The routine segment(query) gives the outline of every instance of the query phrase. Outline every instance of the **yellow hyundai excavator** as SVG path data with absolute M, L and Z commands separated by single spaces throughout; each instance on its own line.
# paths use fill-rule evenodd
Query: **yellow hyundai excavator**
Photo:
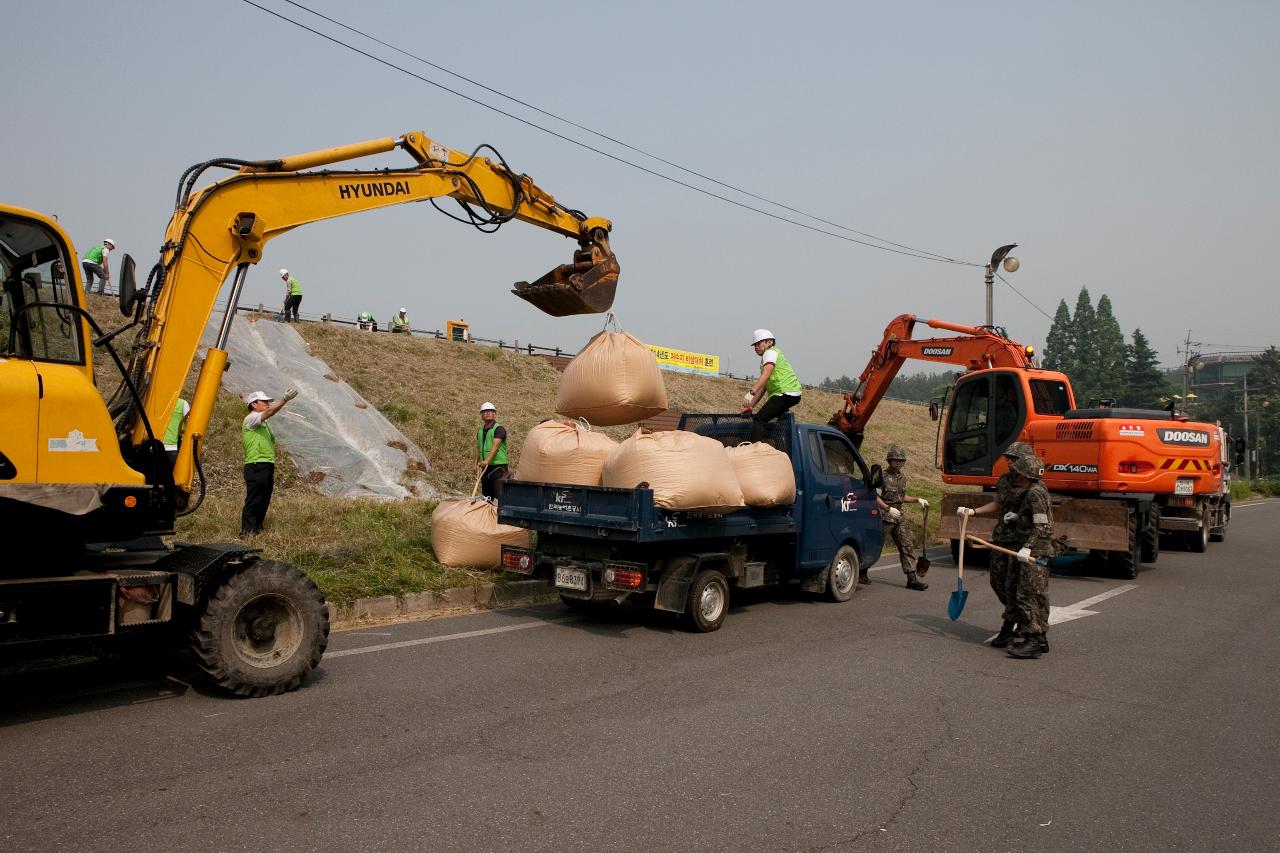
M 55 220 L 29 210 L 0 205 L 0 268 L 4 276 L 0 312 L 0 480 L 0 649 L 40 647 L 54 641 L 153 633 L 189 638 L 199 664 L 214 682 L 236 695 L 264 696 L 294 689 L 321 660 L 329 630 L 327 604 L 312 582 L 296 568 L 260 558 L 257 548 L 241 543 L 166 546 L 177 516 L 195 509 L 200 454 L 227 359 L 225 348 L 249 268 L 262 261 L 268 240 L 306 223 L 409 202 L 453 198 L 465 215 L 446 214 L 490 232 L 513 218 L 568 236 L 579 244 L 572 261 L 531 282 L 516 283 L 513 292 L 552 316 L 604 312 L 612 306 L 620 268 L 609 246 L 611 223 L 562 205 L 485 145 L 467 155 L 415 132 L 266 161 L 219 158 L 194 165 L 183 174 L 159 259 L 140 289 L 133 260 L 126 255 L 117 273 L 120 308 L 129 323 L 106 333 L 86 311 L 79 257 Z M 216 341 L 203 360 L 176 460 L 171 462 L 160 440 L 191 367 L 200 340 L 229 275 L 231 282 Z M 331 167 L 399 148 L 416 161 L 406 168 L 367 170 Z M 93 382 L 95 349 L 113 360 L 122 380 L 107 404 Z M 195 184 L 210 169 L 231 169 L 234 174 L 199 188 Z M 127 329 L 136 333 L 123 357 L 112 342 Z

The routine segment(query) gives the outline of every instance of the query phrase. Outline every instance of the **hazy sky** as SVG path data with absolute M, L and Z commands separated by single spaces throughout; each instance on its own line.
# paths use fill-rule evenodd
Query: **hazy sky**
M 315 0 L 305 5 L 499 90 L 710 176 L 848 227 L 949 257 L 982 262 L 1002 243 L 1017 242 L 1022 267 L 1009 281 L 1048 314 L 1082 287 L 1110 296 L 1126 335 L 1139 325 L 1171 365 L 1186 331 L 1207 344 L 1273 345 L 1280 298 L 1271 250 L 1280 224 L 1280 4 L 1274 2 L 874 3 L 491 3 L 480 6 Z M 81 251 L 109 235 L 146 270 L 156 260 L 180 172 L 215 155 L 262 159 L 419 130 L 459 150 L 487 142 L 564 203 L 615 221 L 613 244 L 623 269 L 615 309 L 623 326 L 647 342 L 721 355 L 723 369 L 753 373 L 750 331 L 769 326 L 805 381 L 860 372 L 889 319 L 904 312 L 968 323 L 983 322 L 982 270 L 878 251 L 772 220 L 642 173 L 477 106 L 235 0 L 142 0 L 113 4 L 50 1 L 6 7 L 4 201 L 58 215 Z M 274 241 L 250 277 L 245 302 L 280 303 L 279 266 L 289 267 L 305 285 L 303 311 L 350 316 L 367 307 L 381 320 L 403 303 L 417 326 L 432 328 L 465 316 L 478 336 L 577 348 L 602 325 L 599 317 L 549 318 L 507 291 L 570 258 L 572 241 L 518 222 L 485 236 L 418 203 L 307 226 Z M 319 20 L 282 0 L 257 1 L 401 66 L 661 172 L 689 176 L 512 104 Z M 1019 340 L 1041 346 L 1050 320 L 997 281 L 995 319 Z M 361 167 L 410 165 L 406 154 L 363 160 Z

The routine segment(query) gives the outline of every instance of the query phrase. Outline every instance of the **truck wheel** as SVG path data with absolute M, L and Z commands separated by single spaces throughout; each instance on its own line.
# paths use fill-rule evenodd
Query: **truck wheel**
M 1206 506 L 1201 515 L 1199 531 L 1187 531 L 1187 541 L 1188 549 L 1195 553 L 1204 553 L 1208 547 L 1210 536 L 1210 519 L 1209 510 Z
M 237 696 L 256 697 L 280 694 L 296 688 L 317 665 L 328 643 L 329 615 L 326 602 L 314 583 L 303 573 L 290 565 L 268 560 L 254 560 L 230 575 L 212 592 L 194 631 L 192 646 L 200 666 L 215 683 Z
M 1141 543 L 1142 547 L 1141 556 L 1141 561 L 1145 563 L 1155 563 L 1158 559 L 1160 551 L 1159 508 L 1152 506 L 1142 530 Z
M 706 633 L 712 632 L 720 628 L 727 614 L 729 599 L 729 587 L 724 574 L 715 569 L 705 569 L 696 576 L 690 587 L 685 611 L 682 615 L 687 627 L 694 631 Z
M 1136 509 L 1128 513 L 1128 538 L 1129 546 L 1127 550 L 1109 552 L 1109 561 L 1111 569 L 1117 576 L 1128 579 L 1133 579 L 1138 577 L 1141 559 L 1142 545 L 1140 538 L 1140 517 Z
M 844 602 L 853 597 L 860 568 L 860 563 L 856 550 L 848 545 L 843 545 L 836 552 L 828 569 L 828 576 L 826 594 L 829 599 L 835 602 Z

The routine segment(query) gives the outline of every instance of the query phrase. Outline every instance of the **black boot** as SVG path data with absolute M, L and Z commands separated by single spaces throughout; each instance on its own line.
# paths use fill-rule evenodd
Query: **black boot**
M 911 572 L 907 574 L 906 588 L 914 590 L 921 591 L 928 589 L 928 584 L 918 578 L 915 572 Z
M 1047 634 L 1041 634 L 1038 638 L 1041 653 L 1045 654 L 1050 651 L 1049 644 L 1047 640 Z
M 1007 652 L 1009 656 L 1021 659 L 1037 659 L 1042 655 L 1041 641 L 1042 635 L 1028 635 L 1015 645 L 1009 648 Z
M 857 583 L 863 585 L 869 585 L 871 582 L 868 573 L 869 572 L 865 569 L 861 570 L 858 576 Z
M 1015 629 L 1016 623 L 1005 621 L 996 637 L 992 639 L 990 645 L 994 648 L 1007 648 L 1015 636 Z

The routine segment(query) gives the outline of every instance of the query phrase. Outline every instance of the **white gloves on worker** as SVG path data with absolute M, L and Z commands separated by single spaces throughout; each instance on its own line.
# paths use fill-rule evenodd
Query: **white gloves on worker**
M 284 393 L 283 400 L 286 402 L 290 401 L 295 398 L 299 394 L 298 389 L 294 388 L 290 388 Z
M 1017 553 L 1017 559 L 1024 563 L 1028 563 L 1032 562 L 1031 552 L 1029 547 L 1022 547 Z
M 1010 524 L 1017 520 L 1018 516 L 1017 512 L 1006 512 L 1003 517 L 1003 520 L 1006 524 Z
M 895 507 L 890 507 L 887 513 L 891 521 L 896 522 L 900 520 L 902 515 L 901 511 Z
M 961 506 L 957 508 L 956 515 L 961 518 L 969 517 L 975 515 L 975 510 L 970 507 Z
M 930 506 L 929 501 L 923 498 L 918 498 L 917 501 L 921 507 L 926 509 Z
M 754 392 L 749 391 L 744 394 L 743 401 L 744 405 L 750 406 L 754 404 L 755 396 Z

